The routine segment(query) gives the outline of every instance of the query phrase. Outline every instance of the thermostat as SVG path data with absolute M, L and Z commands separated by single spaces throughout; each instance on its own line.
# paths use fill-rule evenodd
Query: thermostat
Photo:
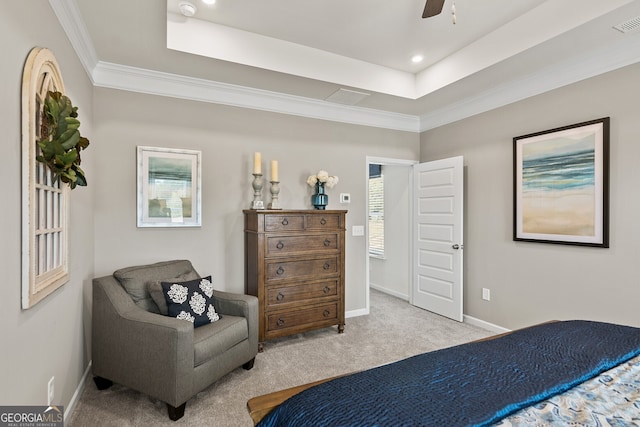
M 350 203 L 350 194 L 348 193 L 340 193 L 340 203 L 347 204 L 345 203 Z

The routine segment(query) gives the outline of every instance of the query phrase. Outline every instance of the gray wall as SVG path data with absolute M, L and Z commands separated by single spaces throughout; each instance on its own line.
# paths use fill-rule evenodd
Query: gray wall
M 551 319 L 581 318 L 608 321 L 640 326 L 638 271 L 638 244 L 640 240 L 640 200 L 638 196 L 640 145 L 640 107 L 638 103 L 640 63 L 622 69 L 423 133 L 421 137 L 421 162 L 464 154 L 465 174 L 465 277 L 464 314 L 511 329 Z M 520 242 L 512 242 L 512 138 L 518 136 L 608 116 L 611 116 L 610 249 Z M 491 302 L 481 300 L 482 287 L 491 288 Z
M 92 87 L 47 1 L 16 2 L 2 2 L 0 9 L 0 38 L 2 46 L 2 59 L 0 63 L 0 84 L 3 101 L 0 105 L 3 129 L 0 145 L 2 149 L 2 164 L 0 176 L 4 191 L 1 216 L 3 229 L 0 251 L 0 270 L 2 274 L 2 309 L 0 313 L 0 341 L 2 345 L 0 369 L 0 405 L 43 405 L 47 403 L 47 382 L 55 375 L 55 404 L 67 405 L 76 389 L 89 362 L 90 329 L 90 280 L 93 275 L 94 243 L 93 232 L 93 201 L 95 178 L 93 163 L 96 141 L 92 136 Z M 92 144 L 84 154 L 82 166 L 86 173 L 90 187 L 74 189 L 71 195 L 70 228 L 70 281 L 29 310 L 21 310 L 21 87 L 24 62 L 31 49 L 37 46 L 49 48 L 54 54 L 61 69 L 67 94 L 78 108 L 82 134 L 90 139 Z
M 419 157 L 419 135 L 410 133 L 343 124 L 231 107 L 180 100 L 107 89 L 96 89 L 94 139 L 97 162 L 94 182 L 96 194 L 95 225 L 96 272 L 100 275 L 107 274 L 120 267 L 174 258 L 190 258 L 200 274 L 212 274 L 216 286 L 229 291 L 244 292 L 243 218 L 242 210 L 250 207 L 253 152 L 261 151 L 263 159 L 263 172 L 268 178 L 270 160 L 278 159 L 281 185 L 280 200 L 284 208 L 310 209 L 311 188 L 306 185 L 306 178 L 322 168 L 341 179 L 338 185 L 328 191 L 330 209 L 348 209 L 346 247 L 346 311 L 364 309 L 366 301 L 365 264 L 365 237 L 351 237 L 351 225 L 365 225 L 366 156 L 388 157 L 415 160 Z M 203 158 L 202 184 L 202 227 L 193 229 L 136 229 L 136 149 L 138 145 L 183 148 L 201 150 Z M 340 192 L 351 193 L 352 202 L 343 206 L 339 203 Z M 263 195 L 268 203 L 269 197 L 265 188 Z
M 409 210 L 410 198 L 408 183 L 412 173 L 412 167 L 408 165 L 384 165 L 383 170 L 384 177 L 385 241 L 385 259 L 370 257 L 370 287 L 409 301 L 410 259 L 410 214 Z

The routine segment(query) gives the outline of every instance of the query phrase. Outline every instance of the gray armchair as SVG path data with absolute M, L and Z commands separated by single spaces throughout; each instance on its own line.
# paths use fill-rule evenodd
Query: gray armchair
M 240 366 L 248 370 L 252 368 L 258 349 L 258 300 L 253 296 L 214 291 L 214 296 L 221 319 L 213 323 L 194 328 L 192 323 L 162 315 L 149 292 L 150 283 L 162 281 L 189 280 L 199 277 L 188 260 L 176 260 L 118 270 L 113 275 L 93 279 L 92 366 L 95 382 L 98 389 L 108 388 L 114 382 L 149 395 L 166 403 L 170 419 L 174 421 L 182 417 L 188 400 L 226 374 Z

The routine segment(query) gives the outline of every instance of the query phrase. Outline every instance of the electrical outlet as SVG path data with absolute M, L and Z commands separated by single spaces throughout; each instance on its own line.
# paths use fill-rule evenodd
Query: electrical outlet
M 48 393 L 47 404 L 49 407 L 52 403 L 54 398 L 54 384 L 55 378 L 56 377 L 52 376 L 48 383 Z
M 482 299 L 488 301 L 490 301 L 490 289 L 486 288 L 483 288 L 482 291 Z

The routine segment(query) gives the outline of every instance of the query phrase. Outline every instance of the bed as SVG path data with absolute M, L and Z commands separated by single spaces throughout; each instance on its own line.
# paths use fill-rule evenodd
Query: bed
M 626 426 L 640 425 L 640 328 L 593 321 L 563 321 L 547 323 L 501 335 L 496 337 L 419 355 L 386 365 L 253 398 L 247 403 L 250 414 L 258 427 L 293 426 L 479 426 L 498 425 L 502 427 L 543 425 Z

